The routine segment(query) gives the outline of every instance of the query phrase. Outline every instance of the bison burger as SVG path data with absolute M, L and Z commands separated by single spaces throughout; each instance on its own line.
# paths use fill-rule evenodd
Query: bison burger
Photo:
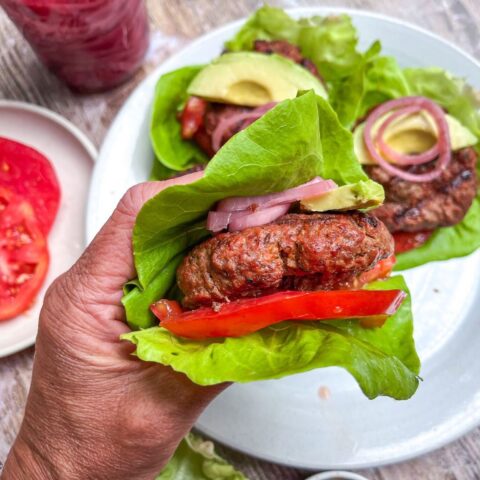
M 439 105 L 423 96 L 400 98 L 386 102 L 375 108 L 367 117 L 366 121 L 355 129 L 357 155 L 365 165 L 367 175 L 384 186 L 387 201 L 374 212 L 395 236 L 397 254 L 420 245 L 427 240 L 432 232 L 439 227 L 453 226 L 462 221 L 470 208 L 477 193 L 477 177 L 476 173 L 477 155 L 473 147 L 477 141 L 476 137 L 455 118 L 445 113 Z
M 249 198 L 231 198 L 218 203 L 217 210 L 209 213 L 208 227 L 215 232 L 222 231 L 194 248 L 184 259 L 177 272 L 177 283 L 183 295 L 184 312 L 177 302 L 161 300 L 152 305 L 152 310 L 159 319 L 161 325 L 176 334 L 191 338 L 223 337 L 244 335 L 285 320 L 326 320 L 352 318 L 362 318 L 364 325 L 377 326 L 383 324 L 388 315 L 394 314 L 404 297 L 404 293 L 396 290 L 379 292 L 358 290 L 369 282 L 389 275 L 394 263 L 393 239 L 383 223 L 374 216 L 356 211 L 353 203 L 346 212 L 327 212 L 307 211 L 304 205 L 312 204 L 320 208 L 330 196 L 329 203 L 346 195 L 345 189 L 339 191 L 333 182 L 317 178 L 304 185 L 278 194 Z M 285 213 L 291 210 L 298 210 L 298 201 L 303 201 L 302 213 Z M 303 197 L 316 193 L 316 197 Z
M 142 360 L 169 366 L 201 385 L 266 380 L 333 366 L 343 368 L 352 375 L 368 398 L 385 395 L 398 399 L 408 399 L 417 390 L 420 365 L 413 339 L 413 320 L 407 286 L 401 276 L 387 277 L 393 264 L 391 235 L 380 220 L 363 210 L 380 205 L 384 198 L 383 188 L 365 175 L 353 152 L 352 134 L 341 126 L 329 103 L 310 90 L 294 99 L 281 102 L 229 140 L 208 164 L 203 174 L 191 174 L 191 183 L 171 186 L 162 191 L 143 206 L 137 217 L 133 235 L 133 252 L 138 277 L 125 285 L 124 303 L 127 320 L 133 331 L 121 337 L 135 344 L 135 355 Z

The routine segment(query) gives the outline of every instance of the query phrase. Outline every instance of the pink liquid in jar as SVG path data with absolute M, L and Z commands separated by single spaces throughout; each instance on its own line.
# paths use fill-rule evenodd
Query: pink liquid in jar
M 116 86 L 127 80 L 141 66 L 149 41 L 149 32 L 147 11 L 143 0 L 0 0 L 0 4 L 28 41 L 45 65 L 68 84 L 72 89 L 82 92 L 102 91 Z

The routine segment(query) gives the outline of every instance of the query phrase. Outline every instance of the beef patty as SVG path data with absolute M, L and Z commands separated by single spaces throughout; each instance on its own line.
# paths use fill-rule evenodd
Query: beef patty
M 366 167 L 366 172 L 371 178 L 384 186 L 386 196 L 384 204 L 374 211 L 375 215 L 386 224 L 387 228 L 392 232 L 401 231 L 413 232 L 434 229 L 438 227 L 455 225 L 462 220 L 470 207 L 477 193 L 477 180 L 476 169 L 477 155 L 474 149 L 470 147 L 453 153 L 451 162 L 440 177 L 430 182 L 418 183 L 410 182 L 390 174 L 378 166 Z M 408 167 L 406 170 L 413 173 L 423 173 L 433 168 L 433 162 L 421 165 Z
M 178 285 L 184 294 L 184 305 L 190 309 L 216 302 L 224 302 L 243 297 L 253 297 L 281 290 L 324 290 L 349 288 L 360 274 L 373 268 L 377 263 L 393 254 L 393 240 L 387 229 L 376 217 L 358 212 L 342 213 L 288 214 L 271 224 L 246 229 L 240 232 L 219 234 L 197 246 L 184 259 L 177 272 Z
M 194 138 L 199 147 L 206 152 L 210 158 L 215 154 L 211 144 L 212 135 L 220 121 L 225 120 L 236 114 L 245 112 L 250 110 L 250 108 L 241 106 L 215 103 L 210 103 L 204 118 L 204 126 L 195 133 Z M 323 80 L 313 62 L 307 59 L 302 56 L 299 47 L 293 45 L 286 41 L 279 40 L 275 41 L 257 40 L 254 43 L 254 50 L 261 53 L 270 54 L 274 53 L 288 58 L 304 67 L 323 82 Z M 224 141 L 225 142 L 240 130 L 242 125 L 243 121 L 239 121 L 237 125 L 232 125 L 225 134 Z
M 298 46 L 291 44 L 287 41 L 281 40 L 270 41 L 264 40 L 255 40 L 254 45 L 254 50 L 261 53 L 270 54 L 277 54 L 286 57 L 310 71 L 310 72 L 324 83 L 323 79 L 319 73 L 314 63 L 310 60 L 302 56 L 300 49 Z

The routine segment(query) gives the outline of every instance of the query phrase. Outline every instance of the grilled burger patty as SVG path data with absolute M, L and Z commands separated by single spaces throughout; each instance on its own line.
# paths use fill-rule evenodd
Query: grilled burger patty
M 266 41 L 268 40 L 255 40 L 254 45 L 254 50 L 261 53 L 270 54 L 275 54 L 286 57 L 310 71 L 316 77 L 323 81 L 314 63 L 310 60 L 302 56 L 299 47 L 284 40 Z
M 380 167 L 367 167 L 366 172 L 371 178 L 384 186 L 386 196 L 384 204 L 374 211 L 375 215 L 384 223 L 391 232 L 402 231 L 414 232 L 434 229 L 438 227 L 455 225 L 462 220 L 470 207 L 477 193 L 477 179 L 476 170 L 477 156 L 474 148 L 468 147 L 453 153 L 451 162 L 440 177 L 430 182 L 420 183 L 413 183 L 391 175 Z M 431 162 L 426 164 L 409 167 L 407 170 L 413 173 L 422 173 L 432 168 Z
M 252 227 L 236 233 L 222 233 L 195 247 L 183 261 L 177 272 L 178 285 L 184 294 L 184 305 L 189 308 L 210 305 L 215 302 L 224 302 L 243 297 L 253 297 L 281 290 L 323 290 L 349 288 L 360 274 L 371 269 L 381 260 L 393 255 L 393 240 L 385 225 L 371 215 L 355 213 L 288 214 L 273 223 L 258 227 Z

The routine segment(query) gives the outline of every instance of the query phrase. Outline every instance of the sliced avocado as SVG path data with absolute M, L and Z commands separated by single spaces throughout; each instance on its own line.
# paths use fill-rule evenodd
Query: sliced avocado
M 431 115 L 423 111 L 414 114 L 402 116 L 393 122 L 387 129 L 385 133 L 385 140 L 389 146 L 402 153 L 410 154 L 423 152 L 433 146 L 438 136 L 437 127 Z M 454 117 L 446 114 L 446 118 L 450 135 L 452 149 L 453 151 L 470 146 L 475 145 L 478 141 L 476 137 Z M 362 164 L 375 164 L 375 161 L 370 157 L 363 140 L 364 122 L 356 127 L 354 134 L 354 149 L 357 157 Z M 377 121 L 373 126 L 372 130 L 375 135 L 383 121 L 391 114 L 386 114 Z
M 333 210 L 342 211 L 347 210 L 366 209 L 375 207 L 381 205 L 384 200 L 384 191 L 381 185 L 371 180 L 368 180 L 342 186 L 318 196 L 307 199 L 301 201 L 301 205 L 305 210 L 321 212 Z
M 327 94 L 323 84 L 312 74 L 308 70 L 288 59 L 275 54 L 269 55 L 256 52 L 225 53 L 200 71 L 188 87 L 188 93 L 211 101 L 255 107 L 271 102 L 277 102 L 290 98 L 295 98 L 298 91 L 312 89 L 319 95 L 326 98 Z

